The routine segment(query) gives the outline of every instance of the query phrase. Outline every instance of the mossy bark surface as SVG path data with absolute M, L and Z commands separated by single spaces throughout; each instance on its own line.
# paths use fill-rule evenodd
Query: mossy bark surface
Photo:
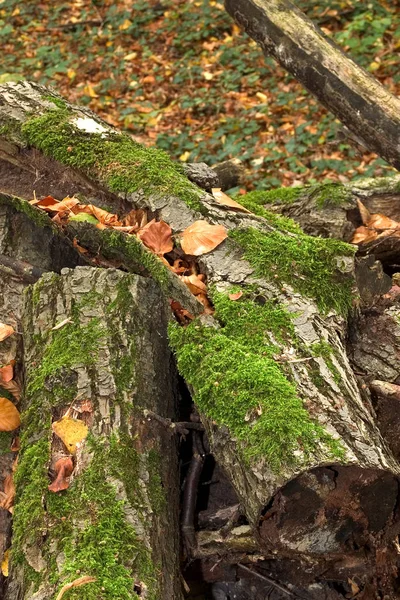
M 48 274 L 25 294 L 23 326 L 26 383 L 20 456 L 16 479 L 18 495 L 14 514 L 11 581 L 6 598 L 52 599 L 63 585 L 84 575 L 95 577 L 95 581 L 68 592 L 68 598 L 114 600 L 126 600 L 138 597 L 152 600 L 180 598 L 177 525 L 177 479 L 176 449 L 166 432 L 156 426 L 150 428 L 143 416 L 143 409 L 149 409 L 172 419 L 175 414 L 174 378 L 166 338 L 167 307 L 153 281 L 117 271 L 79 267 L 74 270 L 65 270 L 62 275 Z M 56 460 L 69 454 L 69 450 L 52 431 L 52 423 L 67 413 L 86 423 L 89 433 L 72 457 L 74 469 L 68 490 L 55 493 L 49 490 Z M 90 412 L 78 412 L 83 402 L 91 406 Z M 61 329 L 52 330 L 56 325 L 66 319 L 70 319 Z

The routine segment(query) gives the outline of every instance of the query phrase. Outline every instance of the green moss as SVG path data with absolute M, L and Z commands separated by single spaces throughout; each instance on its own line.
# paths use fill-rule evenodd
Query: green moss
M 193 388 L 195 401 L 201 412 L 221 426 L 228 427 L 232 438 L 237 439 L 242 456 L 250 462 L 263 456 L 273 470 L 278 471 L 282 466 L 295 464 L 300 459 L 295 453 L 302 451 L 306 457 L 315 452 L 320 453 L 323 447 L 327 459 L 340 458 L 343 454 L 340 445 L 330 437 L 318 423 L 312 421 L 297 394 L 295 386 L 287 378 L 283 370 L 273 357 L 279 350 L 274 340 L 289 340 L 294 331 L 291 319 L 284 309 L 269 302 L 259 305 L 245 295 L 237 301 L 230 301 L 228 295 L 215 293 L 213 298 L 216 309 L 216 317 L 222 325 L 220 329 L 203 326 L 195 321 L 185 328 L 172 323 L 169 330 L 171 344 L 176 353 L 179 371 Z
M 319 357 L 323 358 L 328 368 L 331 372 L 334 380 L 337 385 L 341 385 L 341 376 L 338 370 L 334 364 L 332 360 L 333 350 L 330 344 L 324 340 L 316 343 L 311 346 L 311 351 L 313 355 Z
M 20 198 L 2 194 L 0 193 L 0 205 L 10 206 L 18 212 L 26 214 L 30 220 L 36 224 L 41 227 L 53 227 L 51 220 L 44 212 L 37 208 L 33 206 L 27 201 Z
M 248 208 L 247 203 L 249 202 L 254 205 L 275 204 L 273 203 L 282 204 L 293 204 L 302 194 L 307 188 L 300 186 L 294 187 L 284 187 L 272 190 L 264 191 L 263 190 L 250 192 L 242 196 L 237 197 L 237 200 L 242 204 Z
M 51 95 L 46 95 L 42 96 L 42 99 L 52 103 L 57 107 L 60 109 L 66 109 L 67 107 L 67 103 L 61 98 L 55 97 Z
M 2 432 L 4 431 L 0 432 L 0 456 L 10 453 L 11 445 L 13 437 L 13 432 Z
M 341 206 L 351 201 L 353 193 L 342 184 L 338 183 L 327 183 L 325 184 L 319 184 L 310 188 L 310 192 L 315 199 L 317 207 L 321 209 L 333 206 Z
M 105 334 L 105 330 L 98 319 L 93 319 L 85 326 L 81 326 L 77 323 L 68 323 L 59 330 L 49 332 L 52 338 L 51 343 L 47 345 L 40 365 L 35 371 L 35 375 L 29 382 L 27 388 L 27 394 L 33 394 L 45 387 L 46 379 L 57 374 L 63 369 L 67 369 L 76 366 L 88 366 L 95 363 L 98 353 L 98 345 L 100 340 Z
M 131 193 L 141 190 L 147 195 L 166 196 L 176 196 L 194 210 L 203 212 L 204 208 L 199 199 L 203 193 L 187 179 L 181 165 L 174 163 L 164 151 L 144 147 L 127 136 L 111 132 L 105 138 L 100 134 L 89 134 L 74 126 L 70 121 L 72 115 L 66 110 L 57 110 L 29 120 L 22 127 L 22 133 L 29 144 L 62 163 L 85 172 L 90 177 L 99 179 L 113 192 Z
M 291 235 L 283 235 L 278 231 L 264 233 L 252 228 L 232 230 L 229 235 L 244 249 L 244 257 L 255 269 L 256 275 L 271 280 L 290 284 L 293 289 L 310 298 L 314 298 L 321 311 L 325 312 L 333 309 L 342 314 L 347 314 L 352 304 L 353 279 L 348 275 L 341 275 L 338 266 L 341 256 L 354 256 L 355 248 L 341 241 L 312 237 L 302 233 L 295 236 Z

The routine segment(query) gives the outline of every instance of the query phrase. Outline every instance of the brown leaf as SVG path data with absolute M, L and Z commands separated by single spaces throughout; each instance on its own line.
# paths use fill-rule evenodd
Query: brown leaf
M 240 292 L 234 293 L 229 294 L 229 299 L 233 301 L 235 301 L 239 299 L 243 295 L 243 291 L 238 291 Z
M 212 188 L 212 194 L 216 201 L 220 204 L 226 207 L 243 212 L 250 214 L 252 214 L 250 210 L 247 209 L 223 192 L 222 193 L 221 188 Z
M 352 244 L 357 244 L 366 243 L 372 241 L 378 237 L 378 233 L 374 230 L 364 226 L 359 226 L 355 231 L 353 237 L 351 241 Z
M 73 247 L 77 249 L 81 254 L 85 254 L 88 253 L 88 250 L 85 248 L 79 245 L 79 244 L 76 238 L 74 238 L 73 241 Z
M 207 314 L 214 314 L 215 311 L 210 302 L 207 295 L 203 293 L 201 293 L 196 296 L 199 301 L 203 304 L 204 308 L 204 313 Z
M 194 295 L 196 295 L 207 292 L 207 287 L 199 276 L 195 274 L 188 276 L 180 276 L 181 281 L 185 284 Z
M 400 227 L 400 223 L 389 218 L 384 215 L 376 214 L 371 215 L 370 219 L 367 224 L 368 226 L 378 230 L 384 230 L 391 229 L 395 230 Z
M 14 369 L 15 359 L 8 364 L 0 368 L 0 384 L 8 383 L 9 382 L 13 379 L 14 375 Z
M 157 222 L 153 219 L 138 232 L 138 236 L 145 245 L 158 255 L 162 255 L 173 250 L 172 231 L 169 225 L 162 220 Z
M 181 246 L 186 254 L 197 256 L 210 252 L 223 242 L 227 236 L 227 230 L 221 225 L 212 225 L 205 221 L 199 220 L 190 225 L 182 234 L 181 241 Z
M 45 198 L 39 199 L 39 200 L 35 198 L 34 200 L 29 201 L 30 204 L 41 208 L 44 208 L 50 205 L 52 205 L 57 203 L 60 202 L 51 196 L 46 196 Z
M 61 589 L 56 598 L 56 600 L 61 600 L 67 590 L 84 585 L 96 581 L 96 577 L 87 576 L 83 576 L 71 582 L 64 585 Z
M 15 487 L 13 479 L 13 474 L 11 471 L 5 478 L 3 484 L 3 491 L 0 491 L 0 507 L 7 510 L 11 513 L 13 512 L 14 501 L 15 497 Z
M 362 202 L 358 199 L 357 198 L 357 203 L 360 213 L 361 218 L 363 225 L 367 225 L 371 217 L 371 214 Z
M 48 490 L 55 493 L 69 488 L 69 478 L 74 468 L 72 458 L 69 456 L 60 458 L 54 465 L 54 469 L 56 476 L 55 480 L 48 486 Z
M 76 198 L 72 197 L 66 197 L 61 201 L 57 201 L 52 204 L 40 205 L 43 209 L 49 212 L 56 212 L 58 213 L 66 211 L 67 212 L 71 212 L 73 208 L 80 204 L 80 201 Z
M 12 431 L 20 426 L 20 414 L 18 410 L 12 402 L 6 398 L 0 397 L 0 431 Z
M 73 406 L 74 410 L 75 410 L 80 413 L 92 413 L 93 411 L 93 407 L 92 403 L 90 399 L 86 398 L 76 402 Z
M 169 300 L 171 308 L 178 322 L 183 325 L 188 323 L 194 319 L 194 317 L 190 312 L 183 308 L 181 304 L 177 301 L 171 299 Z
M 122 226 L 127 227 L 133 227 L 138 230 L 144 227 L 147 223 L 147 212 L 142 209 L 136 209 L 129 212 L 121 221 Z
M 15 331 L 13 327 L 9 325 L 2 323 L 0 323 L 0 342 L 3 341 L 14 333 Z

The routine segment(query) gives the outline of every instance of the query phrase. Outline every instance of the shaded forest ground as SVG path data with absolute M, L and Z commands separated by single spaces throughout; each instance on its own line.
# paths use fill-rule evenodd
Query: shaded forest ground
M 0 0 L 0 41 L 3 51 L 0 63 L 0 83 L 22 77 L 53 86 L 70 100 L 90 107 L 109 122 L 128 131 L 138 140 L 167 150 L 175 159 L 213 164 L 231 157 L 238 157 L 245 161 L 249 171 L 243 187 L 265 189 L 279 186 L 330 180 L 347 181 L 361 175 L 381 175 L 393 172 L 383 161 L 370 154 L 362 155 L 338 137 L 338 123 L 271 59 L 265 59 L 256 44 L 243 34 L 224 11 L 222 0 L 90 0 L 24 2 L 13 0 Z M 400 93 L 399 51 L 400 47 L 400 5 L 398 0 L 373 0 L 366 2 L 343 0 L 298 0 L 297 4 L 361 64 L 371 72 L 394 93 Z

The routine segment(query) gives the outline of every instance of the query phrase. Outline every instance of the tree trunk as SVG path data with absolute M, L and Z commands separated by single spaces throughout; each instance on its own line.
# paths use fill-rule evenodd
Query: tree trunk
M 356 577 L 361 590 L 383 590 L 392 598 L 397 557 L 392 541 L 396 537 L 399 464 L 383 438 L 366 388 L 353 371 L 346 346 L 350 323 L 357 329 L 357 298 L 353 247 L 338 240 L 309 237 L 293 222 L 255 205 L 253 214 L 221 205 L 215 198 L 196 187 L 164 153 L 140 146 L 84 109 L 71 106 L 50 90 L 24 82 L 0 87 L 0 171 L 4 173 L 0 203 L 9 216 L 2 236 L 9 241 L 0 249 L 19 286 L 0 315 L 5 323 L 23 323 L 23 371 L 26 379 L 20 460 L 16 475 L 17 495 L 8 597 L 46 599 L 64 584 L 86 575 L 97 579 L 69 592 L 68 598 L 180 598 L 176 520 L 178 483 L 172 421 L 177 417 L 174 399 L 177 389 L 166 340 L 166 300 L 172 301 L 181 323 L 170 317 L 169 339 L 179 367 L 201 420 L 177 429 L 191 434 L 180 458 L 191 463 L 186 473 L 181 512 L 183 540 L 187 557 L 199 559 L 185 570 L 187 580 L 195 579 L 195 565 L 200 565 L 203 579 L 226 586 L 214 589 L 214 599 L 240 592 L 246 599 L 245 584 L 231 581 L 249 578 L 254 598 L 265 582 L 285 581 L 275 594 L 309 594 L 309 598 L 323 598 L 318 581 L 338 580 L 348 594 L 348 578 Z M 80 196 L 82 203 L 100 206 L 121 216 L 136 208 L 168 223 L 176 236 L 198 219 L 225 226 L 229 238 L 209 253 L 188 257 L 179 246 L 166 255 L 169 262 L 190 261 L 206 279 L 212 310 L 207 312 L 182 279 L 131 234 L 68 220 L 61 229 L 43 212 L 27 203 L 33 195 Z M 62 445 L 50 428 L 66 414 L 87 422 L 90 432 L 72 460 L 74 468 L 68 490 L 55 493 L 46 490 Z M 215 489 L 210 488 L 208 504 L 194 522 L 198 484 L 207 453 L 205 471 L 215 460 Z M 28 275 L 70 267 L 59 275 L 45 273 L 21 300 L 23 270 L 17 260 L 29 263 Z M 115 527 L 125 529 L 127 553 L 117 545 Z M 93 409 L 88 415 L 79 412 L 80 402 L 90 399 Z M 180 389 L 187 402 L 181 405 L 181 415 L 188 417 L 188 390 Z M 10 237 L 18 222 L 21 236 Z M 103 529 L 103 519 L 112 522 L 111 530 Z M 342 598 L 331 590 L 326 598 Z M 10 302 L 21 308 L 11 313 Z
M 375 152 L 398 170 L 400 167 L 399 141 L 400 137 L 400 100 L 383 87 L 380 83 L 352 60 L 309 19 L 288 0 L 225 0 L 225 6 L 228 12 L 261 47 L 267 55 L 271 55 L 327 108 L 371 151 Z

